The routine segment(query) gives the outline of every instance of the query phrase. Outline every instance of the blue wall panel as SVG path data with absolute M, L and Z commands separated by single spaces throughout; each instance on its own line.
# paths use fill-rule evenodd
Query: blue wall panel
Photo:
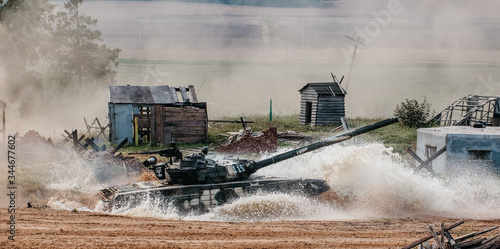
M 112 128 L 112 136 L 111 142 L 116 143 L 116 144 L 122 141 L 123 139 L 128 138 L 128 141 L 131 142 L 133 141 L 133 117 L 134 109 L 132 104 L 117 104 L 109 103 L 109 109 L 110 121 Z M 138 112 L 138 108 L 135 106 L 136 112 Z

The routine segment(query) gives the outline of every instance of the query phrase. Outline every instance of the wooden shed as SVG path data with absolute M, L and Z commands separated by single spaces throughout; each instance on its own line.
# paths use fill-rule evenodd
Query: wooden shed
M 346 92 L 338 82 L 325 82 L 321 83 L 309 83 L 299 90 L 301 98 L 300 124 L 305 125 L 341 125 L 341 119 L 345 114 L 345 96 Z
M 193 86 L 183 87 L 170 87 L 166 85 L 160 86 L 110 86 L 110 102 L 108 102 L 110 126 L 110 141 L 117 144 L 127 137 L 129 142 L 137 142 L 159 144 L 168 144 L 173 141 L 178 142 L 197 142 L 206 139 L 208 130 L 207 110 L 205 102 L 198 102 L 194 87 Z

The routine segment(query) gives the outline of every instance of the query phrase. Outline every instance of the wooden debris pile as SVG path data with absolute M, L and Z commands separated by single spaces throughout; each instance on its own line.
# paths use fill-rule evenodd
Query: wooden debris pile
M 253 132 L 248 128 L 240 131 L 240 133 L 231 135 L 223 145 L 217 149 L 218 152 L 229 153 L 250 153 L 271 152 L 275 152 L 277 149 L 277 127 L 271 127 L 265 131 L 259 132 Z
M 106 145 L 99 146 L 95 141 L 93 137 L 88 138 L 84 135 L 79 136 L 77 129 L 72 132 L 65 130 L 64 131 L 68 137 L 65 137 L 65 142 L 71 141 L 73 145 L 73 149 L 82 156 L 82 158 L 89 160 L 98 160 L 105 164 L 122 166 L 124 169 L 127 175 L 132 174 L 140 174 L 144 169 L 141 163 L 137 161 L 136 157 L 125 156 L 121 153 L 115 154 L 128 142 L 127 138 L 123 139 L 115 148 L 106 149 Z
M 449 231 L 454 228 L 464 223 L 465 221 L 461 220 L 446 227 L 442 222 L 440 229 L 436 230 L 430 225 L 428 229 L 431 234 L 406 246 L 402 249 L 420 248 L 419 249 L 486 249 L 500 249 L 500 235 L 485 237 L 478 237 L 500 227 L 496 226 L 478 232 L 474 232 L 460 236 L 456 238 L 452 237 Z M 432 244 L 427 241 L 431 239 L 435 239 Z
M 241 123 L 243 127 L 239 132 L 227 132 L 230 134 L 228 138 L 217 150 L 218 152 L 236 154 L 258 153 L 265 152 L 275 152 L 277 149 L 277 137 L 278 132 L 276 127 L 271 127 L 265 131 L 259 132 L 253 132 L 251 128 L 247 125 L 253 121 L 247 121 L 245 117 L 241 117 L 239 121 L 215 120 L 211 120 L 208 122 L 220 122 Z

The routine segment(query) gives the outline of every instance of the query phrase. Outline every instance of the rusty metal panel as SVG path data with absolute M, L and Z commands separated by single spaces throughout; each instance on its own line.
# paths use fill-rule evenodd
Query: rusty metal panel
M 151 103 L 155 104 L 164 104 L 175 103 L 172 97 L 169 93 L 169 89 L 170 89 L 168 85 L 164 85 L 160 86 L 149 86 L 149 89 L 152 96 L 154 102 Z
M 170 86 L 163 85 L 165 86 L 110 86 L 110 102 L 117 104 L 117 103 L 124 104 L 172 104 L 177 102 L 176 99 L 168 90 Z

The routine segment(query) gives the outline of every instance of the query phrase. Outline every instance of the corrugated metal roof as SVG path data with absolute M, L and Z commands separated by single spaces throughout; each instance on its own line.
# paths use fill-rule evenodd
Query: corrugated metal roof
M 174 94 L 178 94 L 176 91 L 172 92 L 171 88 L 167 85 L 160 86 L 109 86 L 110 94 L 110 102 L 115 103 L 123 103 L 150 104 L 170 104 L 177 103 Z
M 346 94 L 346 91 L 342 88 L 340 84 L 336 82 L 321 82 L 319 83 L 309 83 L 299 90 L 299 92 L 301 92 L 307 88 L 310 87 L 320 95 L 332 95 L 332 91 L 336 96 L 342 96 Z

